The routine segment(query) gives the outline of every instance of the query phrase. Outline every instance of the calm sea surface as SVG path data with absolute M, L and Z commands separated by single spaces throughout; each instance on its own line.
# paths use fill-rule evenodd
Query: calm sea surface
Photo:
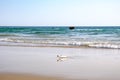
M 87 27 L 75 27 L 75 29 L 70 30 L 69 27 L 61 27 L 63 26 L 57 27 L 46 27 L 48 26 L 40 27 L 33 27 L 25 26 L 27 27 L 10 26 L 8 27 L 4 26 L 0 26 L 0 45 L 4 45 L 21 46 L 65 46 L 82 47 L 82 46 L 86 47 L 103 48 L 113 48 L 119 49 L 120 47 L 120 28 L 119 26 L 115 27 L 114 26 L 112 27 L 109 26 L 105 27 L 91 27 L 93 26 Z

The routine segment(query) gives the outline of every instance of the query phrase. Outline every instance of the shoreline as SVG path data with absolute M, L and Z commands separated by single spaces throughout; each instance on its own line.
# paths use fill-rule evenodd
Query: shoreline
M 37 47 L 35 48 L 40 47 L 44 47 L 48 48 L 46 47 L 57 48 L 76 48 L 81 49 L 79 48 L 84 49 L 82 48 L 91 49 L 108 49 L 113 50 L 111 49 L 116 50 L 120 50 L 120 48 L 108 48 L 96 47 L 83 46 L 69 46 L 71 45 L 67 46 L 61 46 L 57 45 L 59 46 L 55 45 L 54 46 L 46 45 L 43 46 L 43 45 L 38 46 L 34 45 L 36 46 L 32 45 L 1 45 L 0 43 L 0 46 L 4 46 L 8 47 L 6 46 L 11 47 Z

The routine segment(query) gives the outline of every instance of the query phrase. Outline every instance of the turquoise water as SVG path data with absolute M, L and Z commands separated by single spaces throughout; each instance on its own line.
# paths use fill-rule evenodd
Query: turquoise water
M 93 26 L 87 27 L 75 27 L 75 29 L 71 30 L 70 31 L 69 27 L 61 27 L 63 26 L 57 27 L 46 27 L 48 26 L 40 27 L 28 27 L 30 26 L 23 27 L 13 26 L 15 27 L 10 26 L 8 27 L 4 26 L 2 27 L 1 25 L 0 30 L 0 45 L 7 45 L 24 46 L 67 46 L 80 47 L 84 46 L 86 47 L 103 48 L 114 48 L 119 49 L 120 47 L 120 28 L 119 26 L 115 27 L 114 26 L 112 27 L 106 26 L 108 27 L 91 27 Z

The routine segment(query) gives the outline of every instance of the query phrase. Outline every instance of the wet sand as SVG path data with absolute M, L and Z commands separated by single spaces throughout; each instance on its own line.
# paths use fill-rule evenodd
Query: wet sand
M 0 46 L 0 80 L 11 80 L 7 78 L 12 78 L 12 80 L 53 80 L 59 80 L 60 78 L 64 79 L 73 80 L 120 80 L 120 50 L 118 49 L 103 49 L 85 48 L 74 48 L 46 47 L 23 47 L 5 46 Z M 66 58 L 60 58 L 56 56 L 58 55 L 67 56 Z

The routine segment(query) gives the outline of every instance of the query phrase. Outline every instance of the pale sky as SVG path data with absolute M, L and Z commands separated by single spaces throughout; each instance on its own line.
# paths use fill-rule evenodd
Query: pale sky
M 0 0 L 0 26 L 72 26 L 70 25 L 79 26 L 120 26 L 120 0 Z

